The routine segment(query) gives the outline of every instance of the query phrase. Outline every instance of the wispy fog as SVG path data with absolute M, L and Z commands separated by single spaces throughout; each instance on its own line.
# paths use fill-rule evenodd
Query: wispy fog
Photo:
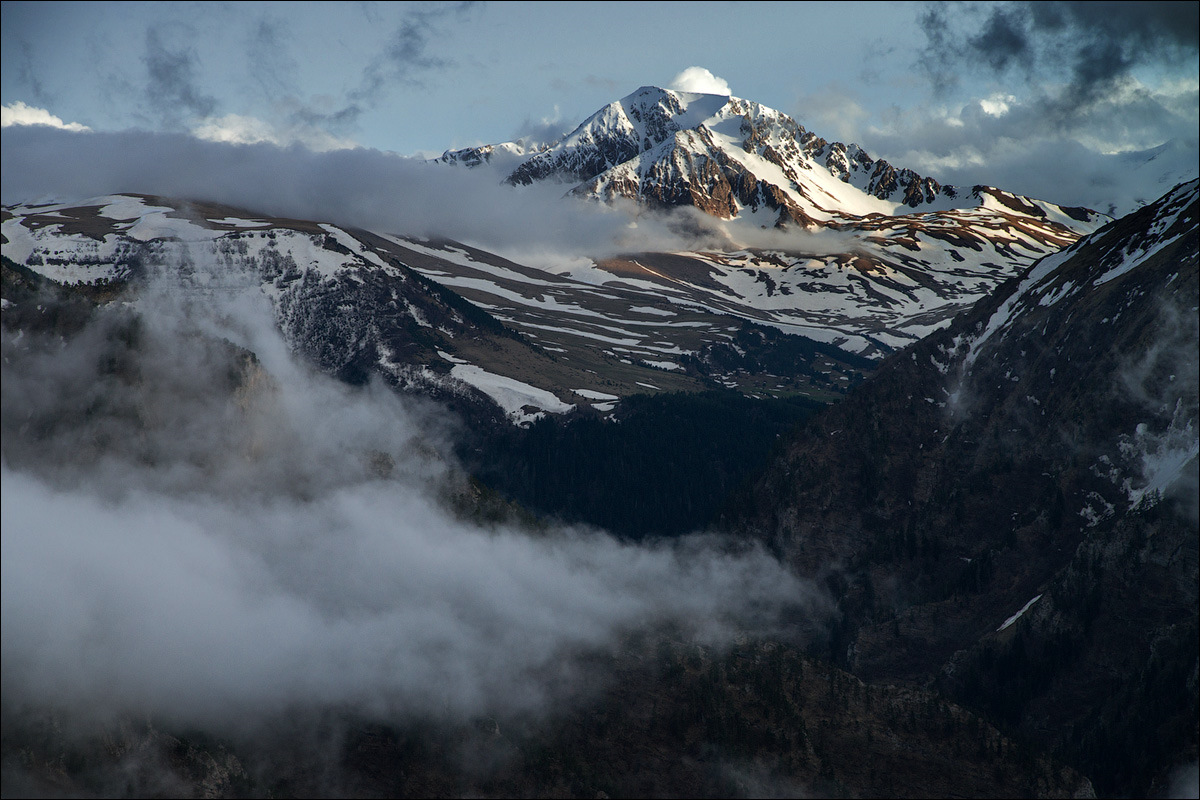
M 456 486 L 444 412 L 397 396 L 383 387 L 348 388 L 293 361 L 274 328 L 267 302 L 253 290 L 197 293 L 167 277 L 141 293 L 134 312 L 110 310 L 68 339 L 5 331 L 3 340 L 2 611 L 3 694 L 6 711 L 53 704 L 98 717 L 139 712 L 183 724 L 232 726 L 296 708 L 335 707 L 382 715 L 429 714 L 457 717 L 539 709 L 598 680 L 575 656 L 617 646 L 623 633 L 668 624 L 710 643 L 726 642 L 739 629 L 771 630 L 812 613 L 818 596 L 765 554 L 698 537 L 659 547 L 626 545 L 598 531 L 479 528 L 447 511 L 442 498 Z
M 1144 417 L 1134 430 L 1121 433 L 1120 444 L 1122 453 L 1133 461 L 1134 478 L 1125 482 L 1130 501 L 1135 504 L 1151 491 L 1181 501 L 1181 510 L 1195 522 L 1200 522 L 1200 482 L 1197 478 L 1197 454 L 1200 450 L 1197 427 L 1197 387 L 1200 381 L 1200 324 L 1185 294 L 1160 302 L 1156 309 L 1155 329 L 1161 332 L 1137 358 L 1123 358 L 1119 364 L 1117 379 L 1119 392 L 1143 410 Z

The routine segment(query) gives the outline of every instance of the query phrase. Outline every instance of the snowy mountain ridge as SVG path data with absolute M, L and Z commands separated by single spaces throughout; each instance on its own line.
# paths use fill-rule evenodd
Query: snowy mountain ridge
M 528 152 L 520 142 L 444 152 L 439 162 L 472 166 L 490 161 L 497 151 L 523 159 L 504 179 L 516 186 L 548 181 L 568 184 L 573 195 L 606 200 L 625 197 L 653 207 L 694 207 L 720 219 L 750 219 L 758 227 L 797 225 L 812 228 L 879 215 L 889 216 L 917 211 L 940 211 L 976 207 L 979 194 L 872 158 L 859 145 L 830 142 L 808 131 L 786 114 L 755 102 L 723 95 L 687 93 L 646 86 L 602 108 L 558 141 Z M 1083 209 L 1063 209 L 1069 216 L 1083 217 Z
M 953 314 L 1040 258 L 1099 225 L 1103 217 L 1074 220 L 1054 207 L 981 187 L 974 209 L 893 217 L 873 216 L 838 229 L 849 242 L 845 252 L 826 254 L 752 249 L 634 254 L 567 265 L 556 271 L 526 266 L 459 243 L 351 230 L 320 222 L 277 219 L 224 207 L 136 195 L 118 195 L 71 203 L 20 206 L 4 209 L 4 257 L 61 284 L 100 286 L 142 279 L 151 267 L 171 269 L 181 292 L 196 293 L 252 287 L 269 297 L 288 343 L 328 371 L 356 381 L 376 371 L 393 384 L 461 397 L 487 396 L 515 423 L 586 405 L 605 412 L 620 397 L 644 391 L 693 391 L 711 385 L 770 395 L 795 391 L 828 398 L 853 385 L 869 362 L 946 324 Z M 499 349 L 481 346 L 480 341 L 500 342 Z
M 988 339 L 1012 328 L 1015 322 L 1034 308 L 1053 306 L 1081 293 L 1110 282 L 1146 263 L 1156 254 L 1194 230 L 1195 221 L 1187 216 L 1193 212 L 1200 193 L 1196 179 L 1177 186 L 1161 198 L 1143 209 L 1140 216 L 1153 215 L 1144 229 L 1134 235 L 1109 244 L 1108 237 L 1098 236 L 1087 237 L 1057 253 L 1041 260 L 990 318 L 979 335 L 971 338 L 964 359 L 965 366 L 969 368 Z M 1089 273 L 1060 269 L 1085 247 L 1102 248 L 1102 253 L 1088 261 Z
M 447 401 L 496 407 L 514 423 L 530 422 L 547 410 L 560 413 L 573 408 L 545 390 L 473 365 L 473 347 L 485 342 L 484 352 L 529 349 L 485 313 L 424 279 L 401 262 L 387 240 L 328 224 L 269 218 L 222 207 L 137 195 L 113 195 L 75 203 L 15 207 L 3 209 L 3 257 L 64 286 L 123 289 L 134 286 L 133 303 L 146 285 L 165 286 L 168 295 L 206 303 L 206 297 L 227 300 L 239 292 L 262 293 L 270 303 L 277 324 L 289 346 L 326 371 L 356 383 L 378 373 L 393 387 L 424 392 Z
M 1102 226 L 1109 218 L 979 185 L 966 192 L 870 158 L 860 147 L 821 140 L 775 109 L 737 98 L 644 88 L 602 109 L 556 143 L 513 142 L 444 154 L 442 162 L 464 166 L 516 164 L 506 176 L 514 192 L 538 180 L 562 183 L 574 198 L 628 198 L 656 208 L 690 208 L 715 219 L 693 250 L 627 253 L 535 268 L 459 242 L 349 229 L 318 221 L 286 220 L 188 200 L 126 195 L 4 209 L 4 257 L 59 283 L 95 286 L 144 278 L 148 267 L 170 265 L 190 293 L 233 283 L 265 293 L 291 346 L 334 374 L 357 381 L 377 372 L 396 385 L 478 400 L 480 392 L 517 423 L 586 406 L 603 412 L 630 393 L 726 387 L 757 395 L 803 394 L 829 400 L 855 383 L 872 362 L 946 325 L 953 316 L 1026 268 Z M 778 226 L 769 248 L 740 245 L 740 234 Z

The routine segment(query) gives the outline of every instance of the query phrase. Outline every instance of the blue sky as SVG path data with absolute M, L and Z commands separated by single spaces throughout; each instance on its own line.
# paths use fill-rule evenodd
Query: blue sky
M 1046 175 L 1051 170 L 1099 171 L 1097 155 L 1149 148 L 1170 140 L 1195 140 L 1198 114 L 1196 3 L 283 3 L 4 3 L 0 97 L 7 125 L 39 120 L 103 131 L 175 132 L 221 141 L 299 144 L 318 150 L 355 146 L 406 155 L 432 155 L 451 148 L 565 131 L 602 106 L 646 84 L 670 86 L 687 67 L 703 67 L 734 94 L 785 111 L 822 137 L 860 143 L 872 154 L 951 182 L 987 182 L 1032 194 L 1060 185 Z
M 901 3 L 831 4 L 783 3 L 428 3 L 38 3 L 4 3 L 2 103 L 22 102 L 100 131 L 128 128 L 185 129 L 232 114 L 261 120 L 284 136 L 323 135 L 405 155 L 508 139 L 550 123 L 571 124 L 644 84 L 666 85 L 686 67 L 701 66 L 727 81 L 735 94 L 796 114 L 807 95 L 839 92 L 865 108 L 881 108 L 899 97 L 911 105 L 923 89 L 896 43 L 918 41 L 917 5 Z

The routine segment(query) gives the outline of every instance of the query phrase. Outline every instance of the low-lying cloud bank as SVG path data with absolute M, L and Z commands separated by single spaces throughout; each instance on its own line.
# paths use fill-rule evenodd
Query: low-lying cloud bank
M 363 148 L 320 153 L 298 146 L 283 148 L 269 143 L 237 144 L 201 140 L 188 135 L 138 132 L 74 134 L 41 126 L 6 128 L 0 195 L 5 205 L 50 196 L 74 199 L 120 192 L 137 192 L 231 204 L 261 213 L 325 221 L 416 235 L 457 235 L 499 242 L 516 242 L 535 236 L 548 240 L 605 242 L 626 219 L 605 219 L 603 214 L 577 212 L 557 202 L 566 188 L 515 193 L 489 171 L 457 169 Z
M 483 529 L 456 518 L 438 499 L 456 478 L 443 453 L 446 427 L 439 411 L 410 402 L 379 386 L 352 389 L 294 363 L 272 326 L 265 299 L 250 293 L 183 301 L 169 288 L 141 293 L 138 322 L 100 319 L 66 341 L 4 330 L 1 589 L 5 712 L 50 705 L 103 720 L 133 712 L 180 724 L 232 729 L 299 708 L 341 708 L 383 716 L 430 715 L 460 719 L 483 713 L 535 712 L 597 680 L 576 656 L 618 646 L 623 634 L 668 624 L 710 643 L 726 642 L 738 630 L 770 631 L 817 613 L 819 596 L 760 550 L 732 552 L 720 541 L 697 538 L 662 547 L 630 546 L 597 531 L 555 530 L 533 534 L 504 527 Z M 257 353 L 257 363 L 226 343 Z
M 7 205 L 44 199 L 77 200 L 125 191 L 228 204 L 262 214 L 323 221 L 401 235 L 448 237 L 503 254 L 526 254 L 546 264 L 555 258 L 604 257 L 621 252 L 686 249 L 719 245 L 732 240 L 745 245 L 786 247 L 814 252 L 844 252 L 843 236 L 728 228 L 721 221 L 688 208 L 670 214 L 649 212 L 631 203 L 609 205 L 563 199 L 572 186 L 564 184 L 513 187 L 503 183 L 504 175 L 487 167 L 465 169 L 363 148 L 318 152 L 300 146 L 282 147 L 268 143 L 242 144 L 201 140 L 188 135 L 138 132 L 74 133 L 43 126 L 7 127 L 0 157 L 0 199 Z

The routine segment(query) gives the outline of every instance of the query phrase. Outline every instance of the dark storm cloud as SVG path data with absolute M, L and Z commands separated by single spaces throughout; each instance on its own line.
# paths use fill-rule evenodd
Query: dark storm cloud
M 1060 2 L 967 3 L 928 3 L 919 19 L 926 40 L 917 57 L 917 67 L 929 80 L 940 103 L 955 99 L 954 90 L 981 77 L 992 78 L 993 86 L 955 108 L 904 110 L 894 106 L 863 140 L 871 153 L 956 184 L 984 183 L 1056 202 L 1126 213 L 1194 174 L 1198 92 L 1181 69 L 1198 54 L 1198 3 Z M 1156 68 L 1183 80 L 1156 82 L 1141 71 Z M 1149 190 L 1132 177 L 1135 166 L 1152 179 Z M 1155 151 L 1165 146 L 1172 160 L 1168 165 Z
M 928 40 L 918 60 L 937 88 L 945 89 L 955 84 L 958 71 L 985 67 L 995 72 L 1017 71 L 1029 79 L 1044 79 L 1048 70 L 1064 70 L 1069 77 L 1069 87 L 1061 95 L 1063 105 L 1085 105 L 1109 93 L 1136 66 L 1177 63 L 1181 58 L 1194 57 L 1198 47 L 1199 4 L 1190 2 L 1019 2 L 985 7 L 968 3 L 939 3 L 929 5 L 919 19 Z
M 151 27 L 146 30 L 145 52 L 142 59 L 147 71 L 146 96 L 151 105 L 151 111 L 169 128 L 177 127 L 189 117 L 207 117 L 212 115 L 217 106 L 216 98 L 202 91 L 197 80 L 197 56 L 189 46 L 173 47 L 164 41 L 164 35 L 158 27 Z
M 13 88 L 20 93 L 9 100 L 23 100 L 47 108 L 57 105 L 60 93 L 53 80 L 46 81 L 43 72 L 45 68 L 46 48 L 43 31 L 60 29 L 72 12 L 68 4 L 55 3 L 3 2 L 2 7 L 4 46 L 4 68 L 6 81 L 13 81 Z
M 1028 37 L 1020 11 L 1013 9 L 997 9 L 987 21 L 980 33 L 969 39 L 970 45 L 979 52 L 993 70 L 1003 70 L 1015 61 L 1020 62 L 1027 58 L 1030 48 Z
M 1195 121 L 1173 115 L 1152 97 L 1142 97 L 1125 104 L 1105 104 L 1080 118 L 1093 124 L 1079 123 L 1064 131 L 1070 133 L 1087 129 L 1093 136 L 1115 142 L 1165 142 L 1152 147 L 1134 145 L 1118 154 L 1101 152 L 1064 134 L 1063 128 L 1041 114 L 1039 104 L 1014 105 L 1001 115 L 988 114 L 977 101 L 964 106 L 954 118 L 902 113 L 888 119 L 885 128 L 871 132 L 872 156 L 878 155 L 953 185 L 966 186 L 982 183 L 1064 205 L 1081 205 L 1119 217 L 1151 201 L 1178 182 L 1195 176 L 1196 154 Z
M 409 11 L 394 28 L 384 49 L 372 59 L 364 71 L 361 86 L 351 94 L 357 100 L 372 103 L 391 82 L 418 83 L 422 73 L 451 66 L 453 62 L 436 54 L 435 43 L 439 37 L 446 35 L 444 26 L 456 18 L 462 18 L 476 4 L 469 2 L 446 6 L 435 6 Z

